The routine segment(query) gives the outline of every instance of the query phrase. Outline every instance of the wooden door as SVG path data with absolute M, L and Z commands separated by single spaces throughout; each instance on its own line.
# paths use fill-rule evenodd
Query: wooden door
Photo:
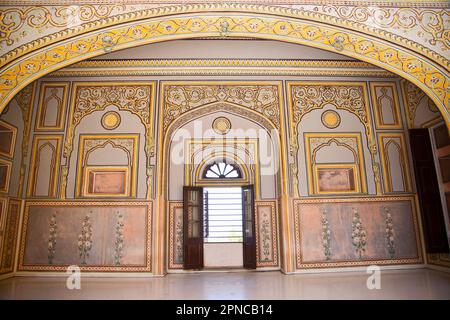
M 243 225 L 243 260 L 244 268 L 251 269 L 256 269 L 256 251 L 255 218 L 254 193 L 254 189 L 253 185 L 251 185 L 242 187 L 242 203 Z
M 428 129 L 410 129 L 410 141 L 414 167 L 417 189 L 421 210 L 426 248 L 427 253 L 444 253 L 449 251 L 443 212 L 440 196 L 431 143 Z
M 199 187 L 184 187 L 183 194 L 183 228 L 184 250 L 184 269 L 202 269 L 204 264 L 203 253 L 203 188 Z

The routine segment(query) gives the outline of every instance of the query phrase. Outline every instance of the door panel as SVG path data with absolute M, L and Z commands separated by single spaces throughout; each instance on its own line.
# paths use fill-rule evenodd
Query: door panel
M 199 187 L 184 187 L 183 194 L 183 228 L 184 250 L 184 269 L 199 269 L 203 268 L 203 188 Z
M 244 268 L 251 269 L 256 269 L 256 246 L 255 223 L 255 217 L 254 194 L 254 188 L 252 184 L 248 186 L 242 187 L 242 203 L 243 225 L 243 260 Z
M 438 182 L 434 162 L 432 147 L 428 129 L 410 129 L 410 141 L 412 154 L 418 194 L 421 210 L 425 240 L 426 248 L 427 253 L 444 253 L 449 251 L 446 233 L 444 217 L 440 196 Z

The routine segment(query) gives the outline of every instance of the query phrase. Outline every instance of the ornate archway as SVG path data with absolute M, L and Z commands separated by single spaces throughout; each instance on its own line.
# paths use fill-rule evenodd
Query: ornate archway
M 224 112 L 236 116 L 242 117 L 255 123 L 266 131 L 272 142 L 278 146 L 278 156 L 282 159 L 287 155 L 285 136 L 283 129 L 279 130 L 277 126 L 267 117 L 247 107 L 236 104 L 225 102 L 213 103 L 200 106 L 187 111 L 170 122 L 165 129 L 161 125 L 159 136 L 160 140 L 158 144 L 160 148 L 158 162 L 162 164 L 159 169 L 158 173 L 159 177 L 158 182 L 158 194 L 156 206 L 155 225 L 158 229 L 155 233 L 153 258 L 155 258 L 153 268 L 155 274 L 162 274 L 167 271 L 166 264 L 168 257 L 163 253 L 170 251 L 166 249 L 169 243 L 165 243 L 167 236 L 170 232 L 167 221 L 168 217 L 167 211 L 168 179 L 168 173 L 169 167 L 168 160 L 170 157 L 170 146 L 172 135 L 180 128 L 192 121 L 201 117 L 220 112 Z M 279 160 L 280 166 L 278 174 L 280 182 L 280 187 L 279 203 L 281 208 L 285 208 L 285 210 L 280 210 L 280 217 L 281 223 L 278 228 L 281 243 L 285 253 L 280 259 L 281 265 L 284 270 L 290 270 L 292 264 L 294 259 L 291 249 L 292 243 L 292 239 L 289 228 L 289 221 L 290 217 L 287 208 L 287 190 L 286 188 L 287 176 L 286 160 Z M 160 115 L 160 122 L 164 123 L 164 117 L 162 113 Z
M 1 58 L 0 112 L 17 92 L 31 82 L 53 71 L 79 61 L 114 51 L 139 45 L 170 40 L 203 37 L 221 37 L 225 38 L 246 37 L 277 40 L 310 46 L 334 52 L 368 62 L 397 74 L 415 84 L 428 94 L 440 110 L 448 126 L 450 125 L 449 61 L 443 57 L 417 43 L 388 33 L 376 28 L 369 28 L 364 25 L 335 18 L 318 13 L 314 14 L 300 10 L 289 8 L 260 5 L 230 4 L 199 4 L 162 7 L 124 14 L 84 24 L 77 28 L 65 30 L 38 40 L 14 50 Z

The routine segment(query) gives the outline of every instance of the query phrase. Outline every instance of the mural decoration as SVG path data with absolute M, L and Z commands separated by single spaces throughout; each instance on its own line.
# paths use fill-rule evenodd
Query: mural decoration
M 81 264 L 86 265 L 92 246 L 92 235 L 93 231 L 92 226 L 90 219 L 90 215 L 92 214 L 92 210 L 88 215 L 85 216 L 82 222 L 81 232 L 78 237 L 78 245 L 79 255 L 81 260 Z
M 326 258 L 326 260 L 330 260 L 331 256 L 332 256 L 331 245 L 331 231 L 329 225 L 329 223 L 327 217 L 327 211 L 323 209 L 321 218 L 322 230 L 322 245 L 324 254 Z
M 86 83 L 82 82 L 74 84 L 73 93 L 73 98 L 71 104 L 71 110 L 70 123 L 64 147 L 64 156 L 69 160 L 73 147 L 74 135 L 76 126 L 80 123 L 83 118 L 95 111 L 103 110 L 107 107 L 112 105 L 116 106 L 119 110 L 127 110 L 138 116 L 141 120 L 146 129 L 145 145 L 144 149 L 147 157 L 147 166 L 151 165 L 150 159 L 154 156 L 153 122 L 154 106 L 154 83 L 150 81 L 144 82 L 131 82 L 109 83 Z M 61 194 L 65 197 L 66 191 L 68 170 L 65 170 L 62 179 L 61 185 L 63 186 Z M 108 121 L 113 121 L 116 127 L 120 124 L 120 120 L 108 113 Z M 147 191 L 149 199 L 151 192 L 151 181 L 150 176 L 147 176 Z
M 139 139 L 138 135 L 80 135 L 77 169 L 76 186 L 76 197 L 132 197 L 136 196 L 137 167 L 138 143 Z M 104 163 L 94 165 L 89 162 L 89 158 L 95 151 L 107 147 L 111 147 L 118 152 L 115 156 L 125 154 L 126 158 L 123 163 L 112 165 L 106 158 Z
M 146 153 L 149 158 L 152 154 L 151 150 L 153 147 L 153 138 L 151 130 L 152 126 L 152 122 L 154 91 L 154 86 L 153 82 L 137 83 L 124 82 L 120 83 L 103 84 L 99 83 L 75 83 L 73 91 L 74 98 L 72 104 L 71 124 L 69 128 L 68 135 L 64 149 L 64 155 L 68 158 L 72 150 L 73 136 L 75 128 L 85 116 L 95 111 L 102 110 L 109 106 L 114 105 L 120 110 L 126 110 L 135 114 L 139 117 L 146 128 L 146 138 L 148 139 L 146 147 Z
M 125 21 L 154 16 L 158 14 L 189 12 L 195 9 L 205 11 L 223 10 L 230 11 L 234 10 L 267 13 L 279 12 L 288 16 L 296 16 L 300 18 L 310 17 L 317 21 L 334 22 L 336 25 L 380 36 L 384 34 L 386 38 L 392 40 L 396 38 L 414 43 L 420 49 L 428 48 L 443 57 L 449 48 L 445 35 L 445 27 L 448 20 L 448 5 L 445 1 L 435 2 L 431 4 L 411 2 L 397 2 L 393 5 L 386 7 L 384 2 L 377 2 L 375 6 L 369 4 L 363 5 L 359 2 L 353 3 L 349 1 L 338 3 L 302 1 L 301 5 L 293 0 L 290 6 L 288 1 L 283 5 L 274 6 L 228 3 L 213 3 L 206 1 L 197 1 L 206 3 L 194 7 L 183 2 L 177 1 L 170 1 L 174 4 L 179 3 L 183 6 L 174 6 L 158 7 L 157 3 L 162 1 L 155 1 L 130 5 L 105 4 L 101 5 L 88 5 L 83 3 L 73 6 L 73 2 L 63 1 L 58 1 L 58 6 L 32 6 L 24 7 L 22 2 L 16 3 L 22 7 L 4 7 L 1 12 L 0 27 L 4 40 L 0 43 L 0 49 L 5 52 L 9 51 L 8 58 L 12 59 L 21 53 L 27 53 L 30 49 L 24 48 L 24 44 L 40 38 L 42 43 L 47 44 L 53 42 L 47 37 L 52 33 L 59 31 L 62 37 L 66 35 L 76 36 L 76 27 L 86 32 L 98 24 L 106 26 Z M 33 43 L 33 50 L 43 44 Z M 107 19 L 114 15 L 116 19 Z
M 294 199 L 294 212 L 296 264 L 297 269 L 353 266 L 399 264 L 421 264 L 423 260 L 421 253 L 420 236 L 414 197 L 410 196 L 397 197 L 346 198 L 336 199 Z M 401 243 L 394 239 L 402 239 Z
M 363 157 L 363 153 L 360 134 L 356 133 L 341 133 L 337 134 L 327 133 L 304 133 L 305 142 L 306 164 L 308 174 L 309 194 L 330 194 L 353 193 L 364 193 L 367 191 Z M 346 152 L 349 159 L 340 161 L 336 158 L 330 163 L 317 159 L 317 154 L 323 149 L 332 146 L 342 147 L 341 152 Z
M 115 230 L 115 255 L 114 257 L 115 261 L 115 265 L 120 265 L 121 263 L 121 259 L 123 255 L 124 239 L 124 233 L 123 235 L 124 227 L 124 217 L 122 213 L 121 212 L 117 212 L 116 218 L 117 220 Z
M 362 257 L 366 249 L 367 242 L 366 239 L 366 232 L 364 228 L 362 223 L 361 218 L 358 212 L 355 208 L 353 208 L 352 231 L 351 235 L 352 237 L 352 243 L 357 253 L 358 253 L 359 259 L 362 259 Z
M 12 162 L 1 159 L 0 160 L 0 193 L 4 193 L 6 194 L 9 192 L 9 188 L 11 177 L 12 166 Z
M 388 207 L 385 207 L 384 209 L 386 217 L 385 216 L 386 230 L 386 239 L 389 255 L 391 259 L 395 259 L 395 236 L 394 231 L 393 218 Z
M 257 267 L 261 268 L 266 267 L 275 267 L 279 266 L 278 233 L 278 229 L 276 203 L 275 199 L 274 201 L 255 201 L 256 211 L 256 232 L 257 254 Z M 181 201 L 171 201 L 169 204 L 169 246 L 168 250 L 169 260 L 169 269 L 182 269 L 183 267 L 183 205 Z
M 35 81 L 19 91 L 13 100 L 21 110 L 22 118 L 24 127 L 22 139 L 22 143 L 21 147 L 22 157 L 20 166 L 19 187 L 17 195 L 22 197 L 25 179 L 25 175 L 27 164 L 29 138 L 31 127 L 32 114 L 33 108 L 36 85 Z
M 40 95 L 38 108 L 35 125 L 35 131 L 64 131 L 67 98 L 69 87 L 69 83 L 65 82 L 42 82 L 40 88 L 39 93 Z
M 48 263 L 51 264 L 53 263 L 53 259 L 55 255 L 56 250 L 56 246 L 57 240 L 56 242 L 57 237 L 57 233 L 58 227 L 56 218 L 58 213 L 59 212 L 55 211 L 52 216 L 49 223 L 48 234 L 49 232 L 48 241 Z
M 229 119 L 225 117 L 218 117 L 213 121 L 212 126 L 213 130 L 218 134 L 223 135 L 227 134 L 230 131 L 231 127 L 231 123 Z
M 434 48 L 438 52 L 443 54 L 450 49 L 450 44 L 446 35 L 446 24 L 449 20 L 449 14 L 448 9 L 420 8 L 411 7 L 410 4 L 404 4 L 410 6 L 406 8 L 382 7 L 378 5 L 369 7 L 359 6 L 350 6 L 328 5 L 320 7 L 321 11 L 337 17 L 343 20 L 357 22 L 387 30 L 394 33 L 399 33 L 408 38 L 416 40 L 426 47 Z
M 41 33 L 61 29 L 70 28 L 90 21 L 107 18 L 112 15 L 125 12 L 127 8 L 123 5 L 82 5 L 78 6 L 72 5 L 66 6 L 35 6 L 7 7 L 1 12 L 0 21 L 0 28 L 2 35 L 0 45 L 13 46 L 18 42 L 25 40 L 34 40 L 33 35 L 31 30 L 36 30 Z
M 256 211 L 256 233 L 257 255 L 257 267 L 276 267 L 279 265 L 278 258 L 278 216 L 276 208 L 277 206 L 277 201 L 255 201 Z
M 403 97 L 407 120 L 408 128 L 413 128 L 428 127 L 433 125 L 442 120 L 442 116 L 439 111 L 434 102 L 419 88 L 415 85 L 403 79 L 401 82 Z M 421 115 L 417 115 L 420 108 Z
M 398 94 L 397 87 L 395 82 L 370 82 L 370 86 L 372 101 L 372 106 L 375 116 L 376 129 L 402 129 L 402 121 L 398 99 Z
M 183 235 L 183 202 L 169 202 L 169 246 L 168 250 L 169 254 L 169 269 L 182 269 L 184 260 Z
M 102 116 L 101 123 L 102 127 L 108 130 L 113 130 L 117 128 L 120 125 L 121 121 L 120 115 L 117 112 L 111 111 L 106 113 Z
M 382 163 L 384 188 L 384 192 L 387 193 L 411 192 L 412 189 L 411 184 L 410 171 L 405 140 L 403 133 L 378 133 L 380 152 Z
M 63 135 L 36 135 L 33 136 L 32 155 L 30 165 L 30 177 L 28 183 L 28 197 L 39 197 L 56 198 L 58 191 L 59 167 L 61 151 L 63 140 Z
M 15 147 L 17 135 L 17 128 L 11 124 L 2 120 L 0 120 L 0 156 L 3 156 L 8 158 L 12 158 L 14 154 Z
M 65 271 L 68 265 L 79 265 L 82 271 L 107 272 L 151 272 L 151 241 L 152 237 L 151 218 L 152 203 L 148 202 L 97 202 L 75 201 L 70 202 L 30 201 L 25 204 L 19 255 L 19 262 L 18 271 Z M 51 242 L 54 250 L 49 251 Z M 53 227 L 54 231 L 48 231 Z
M 227 102 L 243 106 L 258 113 L 271 120 L 276 128 L 280 129 L 280 107 L 281 103 L 280 98 L 281 91 L 279 82 L 272 82 L 267 84 L 263 81 L 258 83 L 246 82 L 215 82 L 210 84 L 204 83 L 191 83 L 187 86 L 186 83 L 175 83 L 165 82 L 162 87 L 163 92 L 164 114 L 164 132 L 168 127 L 176 118 L 190 110 L 207 104 Z
M 9 202 L 4 233 L 3 248 L 1 264 L 0 269 L 0 274 L 11 272 L 13 271 L 14 264 L 14 260 L 16 249 L 16 240 L 18 232 L 20 215 L 21 200 L 10 199 Z
M 291 129 L 290 138 L 290 154 L 294 161 L 291 165 L 291 173 L 298 173 L 298 157 L 299 141 L 298 128 L 304 116 L 313 110 L 320 109 L 328 105 L 333 105 L 338 109 L 342 109 L 350 112 L 356 116 L 365 127 L 369 150 L 371 155 L 373 171 L 375 176 L 375 181 L 377 190 L 377 194 L 381 194 L 381 179 L 378 173 L 378 164 L 376 160 L 377 149 L 376 142 L 372 128 L 369 107 L 367 88 L 365 83 L 350 83 L 320 82 L 288 82 L 288 87 L 290 110 L 290 125 Z M 292 188 L 294 192 L 294 197 L 299 197 L 298 184 L 298 179 L 294 178 Z
M 49 71 L 81 60 L 87 55 L 92 56 L 104 53 L 106 49 L 110 51 L 132 46 L 137 43 L 141 44 L 183 36 L 222 35 L 223 24 L 228 24 L 226 36 L 251 36 L 276 39 L 282 38 L 287 41 L 319 47 L 333 51 L 337 50 L 342 53 L 389 69 L 398 74 L 403 75 L 427 91 L 447 118 L 448 116 L 448 94 L 445 89 L 449 80 L 446 70 L 430 62 L 437 59 L 445 69 L 448 64 L 445 59 L 416 43 L 394 36 L 391 43 L 385 41 L 391 38 L 389 33 L 379 31 L 379 35 L 372 38 L 349 28 L 343 34 L 342 27 L 317 23 L 313 27 L 310 20 L 312 16 L 320 21 L 320 14 L 316 13 L 304 20 L 289 18 L 280 18 L 264 15 L 265 10 L 274 12 L 272 7 L 258 6 L 258 17 L 246 16 L 230 13 L 226 15 L 210 15 L 206 18 L 199 16 L 181 16 L 172 21 L 166 17 L 158 20 L 158 18 L 144 20 L 145 12 L 139 13 L 139 20 L 126 25 L 114 27 L 105 34 L 101 29 L 88 34 L 82 39 L 75 38 L 69 43 L 56 43 L 49 45 L 47 50 L 40 52 L 35 50 L 17 64 L 11 64 L 3 68 L 1 75 L 4 84 L 0 89 L 0 98 L 2 108 L 21 87 Z M 278 8 L 278 15 L 290 15 L 294 12 L 303 13 L 300 11 Z M 224 5 L 231 11 L 238 9 L 239 5 Z M 398 43 L 404 41 L 404 46 L 413 49 L 401 50 Z M 181 6 L 177 9 L 189 12 L 190 7 Z M 199 6 L 196 10 L 206 10 L 210 12 L 211 8 Z M 369 28 L 354 28 L 368 33 Z M 158 15 L 169 8 L 160 9 Z M 17 57 L 15 52 L 8 57 Z M 341 20 L 331 18 L 335 23 Z M 178 28 L 180 24 L 187 27 Z M 114 24 L 121 20 L 115 19 Z M 129 21 L 134 19 L 128 16 Z M 415 50 L 421 53 L 416 55 Z M 213 8 L 218 10 L 221 6 Z M 172 15 L 176 12 L 172 9 Z
M 322 123 L 324 126 L 330 129 L 334 129 L 338 127 L 341 121 L 340 117 L 338 113 L 332 110 L 328 110 L 324 112 L 321 117 Z
M 301 60 L 279 59 L 230 59 L 156 59 L 134 60 L 85 60 L 52 72 L 55 77 L 72 77 L 105 76 L 147 76 L 170 75 L 221 75 L 263 75 L 318 76 L 353 76 L 387 78 L 396 78 L 395 74 L 365 62 L 356 60 Z

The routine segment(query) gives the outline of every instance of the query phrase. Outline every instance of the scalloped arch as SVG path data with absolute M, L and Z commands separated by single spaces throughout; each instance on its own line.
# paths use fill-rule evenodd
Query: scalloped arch
M 15 55 L 7 54 L 0 72 L 0 112 L 18 91 L 33 81 L 51 72 L 71 64 L 99 55 L 122 49 L 150 43 L 199 37 L 247 37 L 276 40 L 306 45 L 341 54 L 365 61 L 392 72 L 412 82 L 422 89 L 436 103 L 448 126 L 450 126 L 450 86 L 449 65 L 448 60 L 413 42 L 391 34 L 354 23 L 342 21 L 322 15 L 293 9 L 261 5 L 229 4 L 214 5 L 208 4 L 163 7 L 120 15 L 83 25 L 71 31 L 65 31 L 36 41 L 23 48 L 18 48 Z

